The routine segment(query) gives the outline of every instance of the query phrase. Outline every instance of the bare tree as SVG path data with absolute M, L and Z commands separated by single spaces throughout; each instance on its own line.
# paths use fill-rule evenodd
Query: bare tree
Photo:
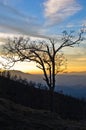
M 28 61 L 28 62 L 32 61 L 37 63 L 37 67 L 43 71 L 44 75 L 44 79 L 47 84 L 48 87 L 50 91 L 52 96 L 51 97 L 52 103 L 53 101 L 53 94 L 55 87 L 55 77 L 58 72 L 63 70 L 64 69 L 64 65 L 66 62 L 66 60 L 64 56 L 60 51 L 65 47 L 72 47 L 76 44 L 79 44 L 82 39 L 83 30 L 82 29 L 78 35 L 78 36 L 73 37 L 73 32 L 71 32 L 68 34 L 65 30 L 60 38 L 62 38 L 59 40 L 55 39 L 51 39 L 40 41 L 32 41 L 28 38 L 25 38 L 21 37 L 12 39 L 8 39 L 8 43 L 3 47 L 5 52 L 6 58 L 8 61 L 7 65 L 8 64 L 10 63 L 12 67 L 17 61 Z M 58 44 L 59 43 L 61 44 Z

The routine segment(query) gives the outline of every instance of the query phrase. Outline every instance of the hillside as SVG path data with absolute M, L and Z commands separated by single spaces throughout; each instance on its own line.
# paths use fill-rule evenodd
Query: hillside
M 35 84 L 32 82 L 28 83 L 24 80 L 20 79 L 19 80 L 11 79 L 10 78 L 9 74 L 8 77 L 0 76 L 0 125 L 1 123 L 0 128 L 2 130 L 26 130 L 45 130 L 43 129 L 50 130 L 86 130 L 86 103 L 84 100 L 80 100 L 60 93 L 55 92 L 54 95 L 54 111 L 52 114 L 50 111 L 50 94 L 48 90 L 46 90 L 35 88 Z
M 60 92 L 58 91 L 63 91 L 64 94 L 70 95 L 77 98 L 85 98 L 86 100 L 86 72 L 76 72 L 78 73 L 73 72 L 71 73 L 58 74 L 56 77 L 56 86 L 55 91 Z M 43 79 L 43 75 L 36 74 L 24 73 L 20 71 L 14 70 L 10 70 L 11 76 L 15 76 L 16 75 L 17 77 L 21 77 L 23 79 L 27 79 L 28 83 L 30 81 L 32 81 L 36 83 L 39 83 L 37 82 L 44 84 L 45 84 L 45 81 Z
M 72 121 L 66 120 L 61 119 L 59 115 L 56 113 L 52 113 L 48 111 L 40 110 L 30 109 L 32 108 L 27 107 L 17 104 L 16 104 L 13 102 L 9 100 L 2 98 L 0 98 L 0 129 L 3 130 L 45 130 L 43 129 L 48 130 L 86 130 L 86 126 L 85 122 L 81 121 L 83 122 Z
M 8 99 L 18 104 L 19 104 L 36 109 L 41 109 L 50 110 L 50 106 L 51 98 L 49 91 L 45 89 L 45 90 L 38 88 L 35 87 L 35 83 L 31 82 L 28 83 L 24 80 L 20 80 L 22 79 L 17 80 L 9 79 L 9 77 L 6 77 L 0 76 L 0 97 L 3 98 Z M 71 96 L 63 95 L 65 94 L 55 92 L 54 95 L 54 101 L 53 99 L 54 107 L 54 111 L 59 114 L 60 114 L 61 117 L 65 119 L 74 119 L 79 120 L 86 119 L 86 102 L 72 97 Z

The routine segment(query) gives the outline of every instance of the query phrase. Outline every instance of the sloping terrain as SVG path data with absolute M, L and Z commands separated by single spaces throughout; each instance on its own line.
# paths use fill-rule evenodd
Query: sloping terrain
M 49 91 L 36 88 L 35 88 L 33 83 L 31 81 L 28 85 L 26 81 L 24 80 L 20 80 L 10 79 L 10 78 L 9 74 L 8 77 L 0 76 L 0 130 L 86 130 L 86 101 L 77 99 L 70 96 L 65 95 L 60 93 L 54 93 L 54 111 L 52 114 L 50 111 L 50 95 Z
M 0 98 L 8 99 L 16 103 L 16 104 L 20 104 L 25 106 L 30 107 L 34 109 L 49 110 L 51 110 L 51 96 L 49 91 L 45 89 L 45 90 L 38 88 L 35 87 L 34 83 L 30 82 L 31 83 L 28 83 L 24 80 L 14 80 L 9 78 L 9 76 L 7 77 L 0 76 Z M 55 91 L 54 96 L 54 101 L 53 99 L 54 107 L 54 111 L 60 115 L 62 117 L 60 118 L 75 120 L 86 120 L 86 101 L 84 99 L 82 100 L 77 99 L 70 96 L 65 95 L 61 93 L 56 93 Z
M 9 100 L 3 99 L 5 98 L 0 98 L 0 129 L 3 130 L 45 130 L 43 129 L 48 130 L 86 130 L 86 123 L 84 121 L 80 122 L 65 120 L 61 119 L 59 115 L 55 113 L 52 113 L 48 111 L 40 110 L 30 109 L 32 108 L 27 107 L 17 104 L 16 104 L 13 102 Z

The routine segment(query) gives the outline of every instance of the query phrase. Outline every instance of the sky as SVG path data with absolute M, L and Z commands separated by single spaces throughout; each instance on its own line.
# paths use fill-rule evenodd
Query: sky
M 46 38 L 48 37 L 61 35 L 64 30 L 71 31 L 69 30 L 79 31 L 79 29 L 86 25 L 86 0 L 0 0 L 0 44 L 6 43 L 5 42 L 5 38 L 12 35 L 12 36 L 20 34 L 24 35 L 28 35 L 29 37 L 42 38 Z M 68 60 L 67 71 L 70 72 L 75 71 L 77 72 L 82 71 L 86 71 L 86 43 L 85 39 L 79 46 L 75 46 L 75 48 L 67 48 L 63 50 L 64 53 Z M 42 73 L 35 67 L 36 65 L 35 64 L 31 62 L 32 63 L 16 63 L 16 65 L 11 69 L 16 69 L 21 70 L 25 72 L 36 73 Z

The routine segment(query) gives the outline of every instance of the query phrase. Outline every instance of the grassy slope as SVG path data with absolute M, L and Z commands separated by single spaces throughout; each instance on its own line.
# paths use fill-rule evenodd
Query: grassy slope
M 9 100 L 3 99 L 5 98 L 0 98 L 0 130 L 45 130 L 43 129 L 48 130 L 86 130 L 86 126 L 85 122 L 80 122 L 65 120 L 61 119 L 58 115 L 59 114 L 49 112 L 49 111 L 38 110 L 32 109 L 28 107 L 23 106 L 18 104 L 16 104 L 13 102 Z

